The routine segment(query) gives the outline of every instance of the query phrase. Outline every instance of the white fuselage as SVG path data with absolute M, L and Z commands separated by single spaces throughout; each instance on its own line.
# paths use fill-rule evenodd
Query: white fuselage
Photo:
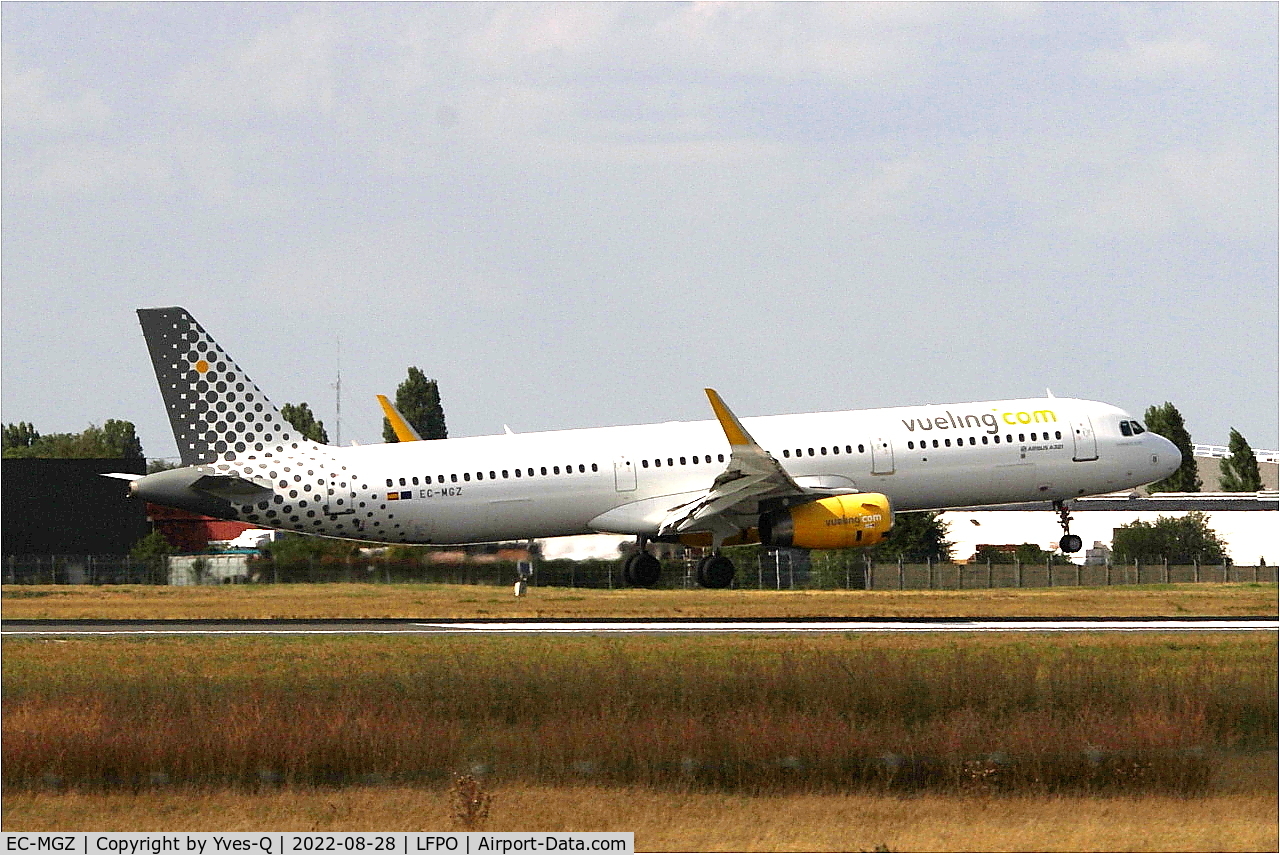
M 235 508 L 235 517 L 257 525 L 372 541 L 414 543 L 465 543 L 608 532 L 652 536 L 670 510 L 704 494 L 725 468 L 731 451 L 720 423 L 710 420 L 465 438 L 342 448 L 305 443 L 294 456 L 244 457 L 202 467 L 205 471 L 246 477 L 271 485 L 272 495 Z M 1182 461 L 1176 447 L 1156 434 L 1123 429 L 1133 418 L 1112 405 L 1073 399 L 1045 398 L 747 418 L 741 420 L 754 439 L 802 486 L 884 493 L 897 511 L 1065 499 L 1135 487 L 1168 476 Z

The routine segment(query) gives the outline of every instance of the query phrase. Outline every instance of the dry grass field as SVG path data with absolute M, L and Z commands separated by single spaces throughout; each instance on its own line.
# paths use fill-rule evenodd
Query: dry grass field
M 0 611 L 5 619 L 105 619 L 436 618 L 675 618 L 918 617 L 1090 617 L 1277 615 L 1277 585 L 1247 583 L 1202 583 L 1173 585 L 945 591 L 802 591 L 620 590 L 535 588 L 518 600 L 507 587 L 403 584 L 322 584 L 179 587 L 157 586 L 4 586 L 0 591 Z
M 637 851 L 840 852 L 875 851 L 1133 851 L 1176 852 L 1277 851 L 1277 804 L 1274 791 L 1237 793 L 1192 798 L 1152 795 L 1132 797 L 1059 796 L 894 796 L 879 794 L 757 796 L 589 786 L 550 787 L 500 786 L 493 790 L 493 809 L 485 831 L 634 830 Z M 355 787 L 342 789 L 279 789 L 247 793 L 219 790 L 174 790 L 116 793 L 4 794 L 4 830 L 293 831 L 452 830 L 448 792 L 441 788 Z
M 62 640 L 6 639 L 3 646 L 3 830 L 450 830 L 450 775 L 474 771 L 494 796 L 488 830 L 634 830 L 641 851 L 1276 851 L 1277 638 L 1273 633 L 1143 634 L 1031 634 L 502 638 L 471 636 Z M 4 615 L 73 617 L 530 616 L 583 617 L 913 615 L 1275 614 L 1275 586 L 1217 585 L 1134 589 L 870 593 L 539 590 L 520 602 L 504 589 L 422 586 L 280 586 L 173 589 L 4 588 Z

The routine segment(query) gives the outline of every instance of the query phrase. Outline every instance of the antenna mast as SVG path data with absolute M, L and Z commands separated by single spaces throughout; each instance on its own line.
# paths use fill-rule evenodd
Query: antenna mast
M 336 394 L 336 408 L 335 429 L 336 445 L 341 446 L 342 442 L 341 431 L 341 340 L 339 335 L 337 341 L 337 377 L 334 386 Z

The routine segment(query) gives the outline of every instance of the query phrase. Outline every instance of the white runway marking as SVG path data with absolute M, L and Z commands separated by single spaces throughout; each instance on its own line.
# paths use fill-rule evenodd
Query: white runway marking
M 1258 620 L 1219 620 L 1191 621 L 1171 619 L 1167 620 L 1130 620 L 1096 621 L 1078 620 L 1050 621 L 1046 620 L 1002 621 L 967 620 L 928 622 L 907 621 L 751 622 L 653 622 L 625 624 L 590 622 L 546 624 L 538 623 L 458 623 L 446 625 L 419 624 L 424 627 L 486 633 L 740 633 L 925 632 L 1019 632 L 1142 631 L 1248 631 L 1280 629 L 1278 621 Z
M 1280 631 L 1280 623 L 1275 619 L 1222 619 L 1012 620 L 957 619 L 932 621 L 889 620 L 773 621 L 603 621 L 561 622 L 557 621 L 459 622 L 406 621 L 389 625 L 363 624 L 335 625 L 322 620 L 298 625 L 227 624 L 212 626 L 195 622 L 164 625 L 124 626 L 107 622 L 88 622 L 74 626 L 60 625 L 34 626 L 27 624 L 0 629 L 4 637 L 158 636 L 323 635 L 542 634 L 568 634 L 861 633 L 1086 632 L 1189 632 Z

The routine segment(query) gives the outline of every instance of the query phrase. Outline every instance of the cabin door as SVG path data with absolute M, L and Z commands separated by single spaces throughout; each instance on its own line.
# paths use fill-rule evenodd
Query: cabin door
M 871 441 L 872 465 L 872 475 L 884 475 L 891 474 L 895 471 L 894 454 L 891 439 L 887 438 L 876 438 Z
M 1073 461 L 1090 461 L 1098 459 L 1097 443 L 1095 434 L 1088 416 L 1083 416 L 1072 421 L 1071 425 L 1073 434 L 1074 446 Z
M 637 475 L 633 462 L 624 457 L 620 457 L 614 462 L 615 478 L 615 484 L 617 492 L 629 492 L 637 489 Z

